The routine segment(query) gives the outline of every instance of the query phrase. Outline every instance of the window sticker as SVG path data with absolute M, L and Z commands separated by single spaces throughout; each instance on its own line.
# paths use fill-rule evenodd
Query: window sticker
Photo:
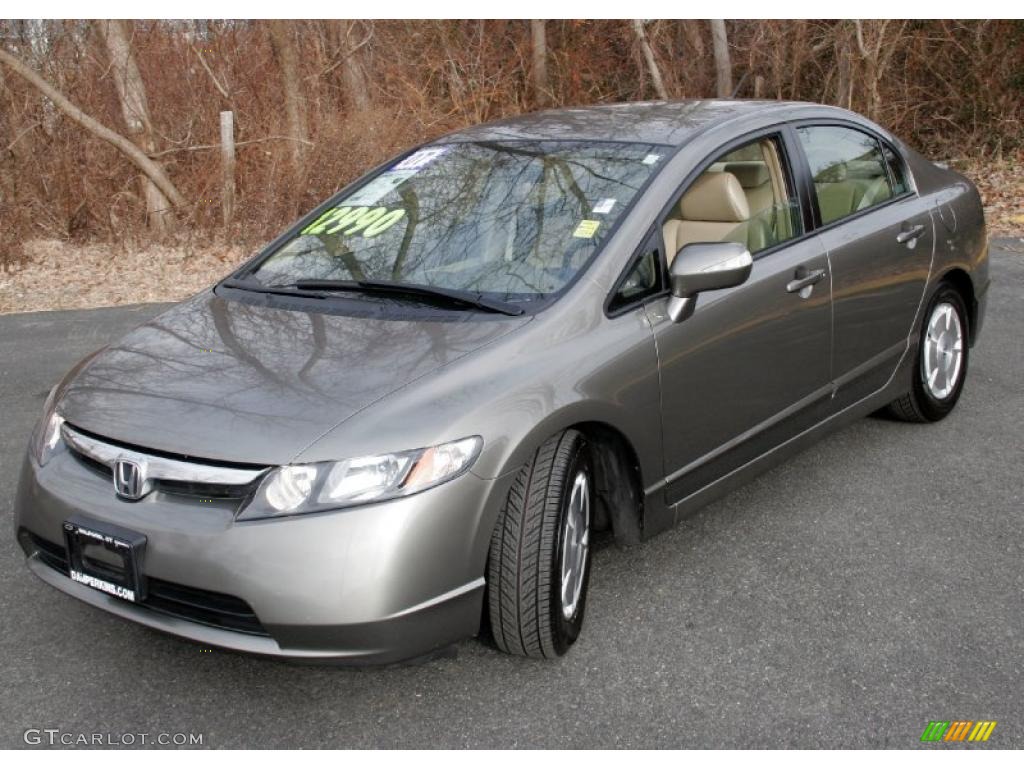
M 407 170 L 418 171 L 446 152 L 448 147 L 433 147 L 420 150 L 407 157 L 395 166 L 392 170 L 397 171 L 403 171 Z
M 616 199 L 610 198 L 601 199 L 596 205 L 593 206 L 592 211 L 595 214 L 607 214 L 611 212 L 617 201 Z
M 409 178 L 416 174 L 415 169 L 405 171 L 388 171 L 381 174 L 352 195 L 343 201 L 343 205 L 356 206 L 369 206 L 375 204 Z
M 327 235 L 340 234 L 346 236 L 360 234 L 367 239 L 377 236 L 399 222 L 406 214 L 404 209 L 399 208 L 391 210 L 385 207 L 357 206 L 343 205 L 328 210 L 301 231 L 302 235 Z
M 582 220 L 573 233 L 573 237 L 580 238 L 592 238 L 600 225 L 600 221 L 594 220 Z
M 661 159 L 661 155 L 657 154 L 648 154 L 643 158 L 642 163 L 645 165 L 654 165 Z

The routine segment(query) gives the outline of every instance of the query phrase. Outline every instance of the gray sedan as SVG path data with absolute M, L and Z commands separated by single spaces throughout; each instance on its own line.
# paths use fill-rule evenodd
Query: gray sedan
M 50 393 L 23 464 L 16 503 L 16 533 L 34 574 L 70 595 L 131 620 L 208 645 L 277 657 L 382 663 L 423 654 L 483 631 L 504 651 L 535 657 L 560 656 L 578 639 L 584 618 L 593 536 L 602 530 L 628 546 L 668 528 L 689 513 L 849 421 L 881 409 L 908 421 L 938 421 L 957 404 L 984 316 L 988 274 L 987 241 L 979 195 L 967 179 L 922 157 L 880 127 L 846 110 L 798 103 L 697 101 L 626 104 L 550 111 L 466 129 L 405 153 L 339 192 L 222 281 L 78 363 Z

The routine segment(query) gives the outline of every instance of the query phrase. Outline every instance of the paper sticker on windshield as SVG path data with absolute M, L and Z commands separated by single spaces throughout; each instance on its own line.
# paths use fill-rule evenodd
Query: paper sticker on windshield
M 415 174 L 416 170 L 390 171 L 383 173 L 371 181 L 355 193 L 343 201 L 343 205 L 356 206 L 368 206 L 373 205 L 383 198 L 389 193 Z
M 657 163 L 660 159 L 662 155 L 656 154 L 648 154 L 643 158 L 642 163 L 646 165 L 653 165 Z
M 600 200 L 592 209 L 593 214 L 606 214 L 611 212 L 617 201 L 616 199 L 608 198 Z
M 448 147 L 432 147 L 417 151 L 394 166 L 393 170 L 398 171 L 403 171 L 407 170 L 418 171 L 446 152 Z
M 573 233 L 573 237 L 580 238 L 592 238 L 597 231 L 601 221 L 593 220 L 582 220 Z

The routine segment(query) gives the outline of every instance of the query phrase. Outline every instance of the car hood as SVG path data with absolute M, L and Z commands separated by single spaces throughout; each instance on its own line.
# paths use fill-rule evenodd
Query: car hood
M 374 402 L 527 323 L 530 317 L 494 317 L 462 312 L 457 319 L 414 320 L 355 317 L 280 309 L 227 300 L 206 292 L 149 321 L 97 355 L 63 389 L 58 410 L 70 424 L 97 435 L 136 446 L 211 460 L 264 464 L 285 464 L 323 434 Z

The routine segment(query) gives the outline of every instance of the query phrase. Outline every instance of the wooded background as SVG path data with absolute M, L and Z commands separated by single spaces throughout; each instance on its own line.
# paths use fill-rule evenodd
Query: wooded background
M 837 104 L 866 114 L 931 156 L 976 169 L 989 162 L 1018 167 L 1024 152 L 1024 21 L 576 21 L 131 21 L 50 21 L 0 21 L 0 238 L 0 264 L 21 258 L 16 244 L 38 238 L 119 244 L 192 239 L 245 245 L 263 241 L 351 179 L 397 151 L 461 126 L 551 106 L 647 99 L 726 96 L 808 100 Z M 234 205 L 223 204 L 220 112 L 232 111 L 237 155 Z

